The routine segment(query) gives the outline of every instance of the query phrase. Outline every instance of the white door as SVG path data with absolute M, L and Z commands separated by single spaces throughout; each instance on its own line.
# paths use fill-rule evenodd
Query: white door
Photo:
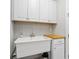
M 48 3 L 48 18 L 49 22 L 51 20 L 56 20 L 56 1 L 54 0 L 49 0 Z
M 64 44 L 60 44 L 56 46 L 54 46 L 53 51 L 53 59 L 64 59 Z
M 39 18 L 39 0 L 27 0 L 29 1 L 28 5 L 29 3 L 28 8 L 28 18 L 34 20 L 38 20 Z
M 40 20 L 44 20 L 44 21 L 48 20 L 48 1 L 50 0 L 40 0 Z
M 23 18 L 21 19 L 26 18 L 27 18 L 27 2 L 28 4 L 27 0 L 14 0 L 14 17 L 13 15 L 14 19 L 21 18 L 19 19 Z
M 52 44 L 53 42 L 52 47 L 52 59 L 64 59 L 64 39 L 60 39 L 56 40 L 52 40 Z

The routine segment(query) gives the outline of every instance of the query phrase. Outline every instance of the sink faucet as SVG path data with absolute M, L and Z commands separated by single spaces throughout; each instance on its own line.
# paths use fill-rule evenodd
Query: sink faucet
M 30 37 L 35 37 L 35 35 L 32 31 L 32 35 L 31 33 Z

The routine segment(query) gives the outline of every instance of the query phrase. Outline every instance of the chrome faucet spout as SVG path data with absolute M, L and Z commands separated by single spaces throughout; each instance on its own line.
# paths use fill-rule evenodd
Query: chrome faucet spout
M 35 34 L 33 33 L 29 36 L 31 37 L 35 37 Z

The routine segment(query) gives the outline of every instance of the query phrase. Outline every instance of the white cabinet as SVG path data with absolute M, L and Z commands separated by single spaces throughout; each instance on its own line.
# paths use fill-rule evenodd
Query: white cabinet
M 31 20 L 35 19 L 33 20 L 37 19 L 38 21 L 39 17 L 39 0 L 14 0 L 13 5 L 14 5 L 13 10 L 14 8 L 13 20 L 22 20 L 33 19 Z
M 12 2 L 14 5 L 13 4 L 14 8 L 13 6 L 14 13 L 12 14 L 13 16 L 13 20 L 18 18 L 19 19 L 23 19 L 27 18 L 27 0 L 13 0 L 13 2 Z
M 64 59 L 64 39 L 58 39 L 56 40 L 52 40 L 52 59 Z
M 40 19 L 42 20 L 46 20 L 44 21 L 48 20 L 48 0 L 40 0 Z
M 28 6 L 28 18 L 31 19 L 37 19 L 38 21 L 39 17 L 39 0 L 27 0 L 29 1 Z
M 48 3 L 48 18 L 49 22 L 51 20 L 56 20 L 56 1 L 54 0 L 49 0 Z
M 20 58 L 29 56 L 41 53 L 45 52 L 49 52 L 50 50 L 50 40 L 45 40 L 47 41 L 44 40 L 42 41 L 30 42 L 22 43 L 16 44 L 16 48 L 17 58 Z
M 56 1 L 54 0 L 40 0 L 40 19 L 45 20 L 45 21 L 48 20 L 56 20 Z
M 52 23 L 50 20 L 52 20 L 52 21 L 55 20 L 56 20 L 56 1 L 52 0 L 13 0 L 12 4 L 13 2 L 13 9 L 12 7 L 13 11 L 13 14 L 12 12 L 13 18 L 12 16 L 13 19 L 12 20 L 18 21 L 16 20 L 20 21 L 18 20 L 23 21 L 33 21 L 33 20 L 37 22 L 48 22 L 47 23 L 50 21 L 50 23 Z M 41 20 L 42 20 L 43 21 L 41 21 Z

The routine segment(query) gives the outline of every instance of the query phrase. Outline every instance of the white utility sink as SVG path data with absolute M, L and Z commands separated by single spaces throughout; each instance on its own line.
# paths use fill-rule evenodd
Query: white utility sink
M 16 50 L 17 58 L 19 58 L 33 55 L 41 53 L 50 51 L 50 45 L 51 39 L 47 37 L 43 36 L 36 36 L 34 37 L 28 37 L 18 38 L 15 42 L 16 46 Z
M 52 40 L 50 38 L 43 36 L 37 36 L 33 37 L 25 37 L 16 39 L 15 44 L 23 43 L 30 42 L 41 41 L 45 41 L 43 40 L 47 41 L 45 40 Z

